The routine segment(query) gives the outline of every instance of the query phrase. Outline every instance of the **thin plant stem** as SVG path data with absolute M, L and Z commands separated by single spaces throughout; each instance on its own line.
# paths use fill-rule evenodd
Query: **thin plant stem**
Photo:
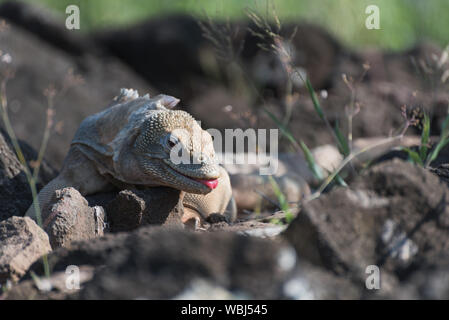
M 28 184 L 30 188 L 33 200 L 33 205 L 36 215 L 37 224 L 42 228 L 42 220 L 41 211 L 38 200 L 38 194 L 36 184 L 37 180 L 32 173 L 27 163 L 22 150 L 19 144 L 15 133 L 12 127 L 10 119 L 8 115 L 7 108 L 8 103 L 6 93 L 6 81 L 5 79 L 1 81 L 0 90 L 0 95 L 1 113 L 5 128 L 11 140 L 12 144 L 14 148 L 19 161 L 22 165 L 27 179 Z M 50 272 L 48 260 L 46 253 L 42 257 L 44 269 L 44 273 L 46 277 L 50 277 Z M 43 152 L 41 147 L 42 154 Z
M 404 135 L 400 133 L 400 135 L 393 137 L 386 138 L 378 142 L 361 149 L 355 152 L 351 152 L 340 164 L 324 181 L 321 185 L 306 201 L 309 201 L 318 198 L 329 184 L 330 184 L 342 169 L 355 158 L 364 153 L 374 148 L 402 139 Z

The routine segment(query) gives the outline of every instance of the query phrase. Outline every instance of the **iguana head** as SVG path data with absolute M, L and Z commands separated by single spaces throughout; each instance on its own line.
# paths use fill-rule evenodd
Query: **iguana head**
M 148 176 L 150 180 L 155 181 L 161 184 L 191 193 L 206 194 L 217 186 L 220 171 L 216 161 L 212 138 L 210 134 L 202 129 L 195 119 L 185 111 L 177 110 L 156 110 L 142 124 L 134 146 L 135 151 L 141 171 Z

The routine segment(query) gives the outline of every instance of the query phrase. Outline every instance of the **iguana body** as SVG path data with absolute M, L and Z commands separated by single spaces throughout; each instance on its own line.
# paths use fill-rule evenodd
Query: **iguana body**
M 122 89 L 121 94 L 108 108 L 101 112 L 86 118 L 81 124 L 73 139 L 59 175 L 42 189 L 37 197 L 42 210 L 48 205 L 55 190 L 67 187 L 74 187 L 83 195 L 87 195 L 107 191 L 113 186 L 123 189 L 138 185 L 147 187 L 166 186 L 187 192 L 185 202 L 189 214 L 186 219 L 196 214 L 198 218 L 205 218 L 212 213 L 224 214 L 231 220 L 235 217 L 235 208 L 229 178 L 226 171 L 216 163 L 211 135 L 202 129 L 192 116 L 182 110 L 169 110 L 180 101 L 172 96 L 161 95 L 151 98 L 147 95 L 140 98 L 135 90 Z M 179 162 L 175 156 L 181 153 L 189 160 Z M 33 217 L 36 215 L 31 205 L 26 215 Z

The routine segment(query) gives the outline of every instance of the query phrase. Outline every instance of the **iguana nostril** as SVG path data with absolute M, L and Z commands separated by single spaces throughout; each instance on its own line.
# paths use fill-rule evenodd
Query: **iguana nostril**
M 192 155 L 195 161 L 192 163 L 201 164 L 208 163 L 209 161 L 209 160 L 208 156 L 203 153 L 197 153 Z

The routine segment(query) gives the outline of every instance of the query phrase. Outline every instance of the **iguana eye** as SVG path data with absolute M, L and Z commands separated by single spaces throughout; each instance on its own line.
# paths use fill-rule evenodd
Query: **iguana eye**
M 168 145 L 171 149 L 172 148 L 178 144 L 179 142 L 178 138 L 176 138 L 176 137 L 172 135 L 172 136 L 169 137 L 168 141 Z

